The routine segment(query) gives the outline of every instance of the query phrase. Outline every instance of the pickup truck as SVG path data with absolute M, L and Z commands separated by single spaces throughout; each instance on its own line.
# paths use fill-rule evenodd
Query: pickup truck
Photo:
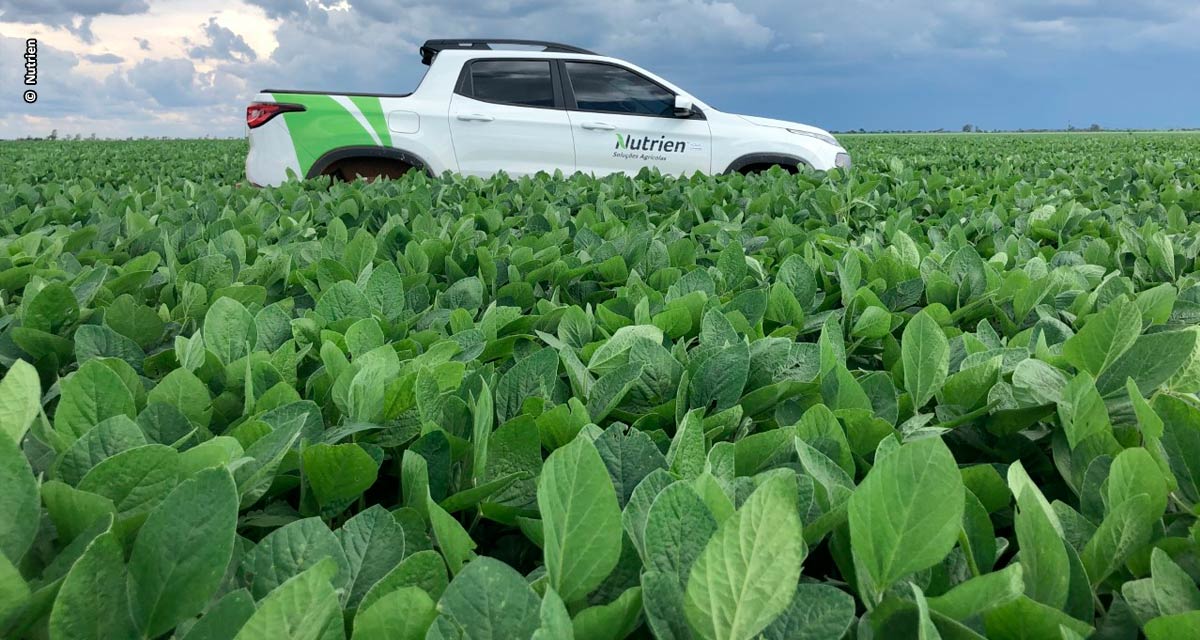
M 753 172 L 776 166 L 795 172 L 802 164 L 816 170 L 850 169 L 851 157 L 829 132 L 806 124 L 721 112 L 666 80 L 634 64 L 567 45 L 540 41 L 494 39 L 486 40 L 428 40 L 420 49 L 423 63 L 430 66 L 416 90 L 408 94 L 328 93 L 267 89 L 257 94 L 245 113 L 250 147 L 246 163 L 247 180 L 259 186 L 277 185 L 290 178 L 329 176 L 338 179 L 396 177 L 415 169 L 435 176 L 450 171 L 487 177 L 502 171 L 512 176 L 548 172 L 604 174 L 636 174 L 644 167 L 654 167 L 666 174 Z

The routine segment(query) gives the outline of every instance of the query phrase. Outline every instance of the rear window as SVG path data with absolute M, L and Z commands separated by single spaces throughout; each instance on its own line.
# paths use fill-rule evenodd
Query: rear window
M 555 103 L 550 61 L 516 60 L 480 60 L 472 63 L 470 69 L 470 96 L 482 100 L 506 104 L 536 107 L 554 107 Z

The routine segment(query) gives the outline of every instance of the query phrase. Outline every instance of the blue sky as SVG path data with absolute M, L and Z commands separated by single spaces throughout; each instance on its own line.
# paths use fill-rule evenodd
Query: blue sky
M 0 60 L 0 138 L 61 132 L 118 136 L 240 136 L 245 104 L 262 87 L 393 92 L 411 89 L 424 71 L 415 49 L 426 37 L 493 37 L 555 39 L 631 60 L 669 78 L 720 109 L 802 121 L 831 129 L 957 129 L 968 122 L 988 129 L 1086 127 L 1094 122 L 1106 128 L 1200 127 L 1200 3 L 1159 0 L 941 0 L 843 0 L 835 3 L 788 0 L 711 1 L 707 0 L 444 0 L 437 2 L 374 0 L 217 0 L 201 3 L 177 0 L 0 0 Z M 23 104 L 21 77 L 24 39 L 32 37 L 40 41 L 38 103 Z

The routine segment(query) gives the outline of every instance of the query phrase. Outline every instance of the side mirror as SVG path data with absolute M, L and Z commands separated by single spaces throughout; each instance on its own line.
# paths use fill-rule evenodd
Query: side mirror
M 676 95 L 674 101 L 674 116 L 681 118 L 685 118 L 690 117 L 693 113 L 693 101 L 688 97 L 681 95 Z

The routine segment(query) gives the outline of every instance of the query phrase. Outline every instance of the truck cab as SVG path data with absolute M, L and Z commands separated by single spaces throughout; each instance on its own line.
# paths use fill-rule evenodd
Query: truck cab
M 409 94 L 331 93 L 266 89 L 246 108 L 250 148 L 246 168 L 250 183 L 275 186 L 290 178 L 329 176 L 340 179 L 396 177 L 414 169 L 436 176 L 448 171 L 488 177 L 501 171 L 513 177 L 538 173 L 635 174 L 647 166 L 668 174 L 747 172 L 778 166 L 793 172 L 804 166 L 819 170 L 850 167 L 850 156 L 830 133 L 810 125 L 721 112 L 661 77 L 634 64 L 567 45 L 539 41 L 493 40 L 428 40 L 421 48 L 422 61 L 430 67 L 417 89 Z

